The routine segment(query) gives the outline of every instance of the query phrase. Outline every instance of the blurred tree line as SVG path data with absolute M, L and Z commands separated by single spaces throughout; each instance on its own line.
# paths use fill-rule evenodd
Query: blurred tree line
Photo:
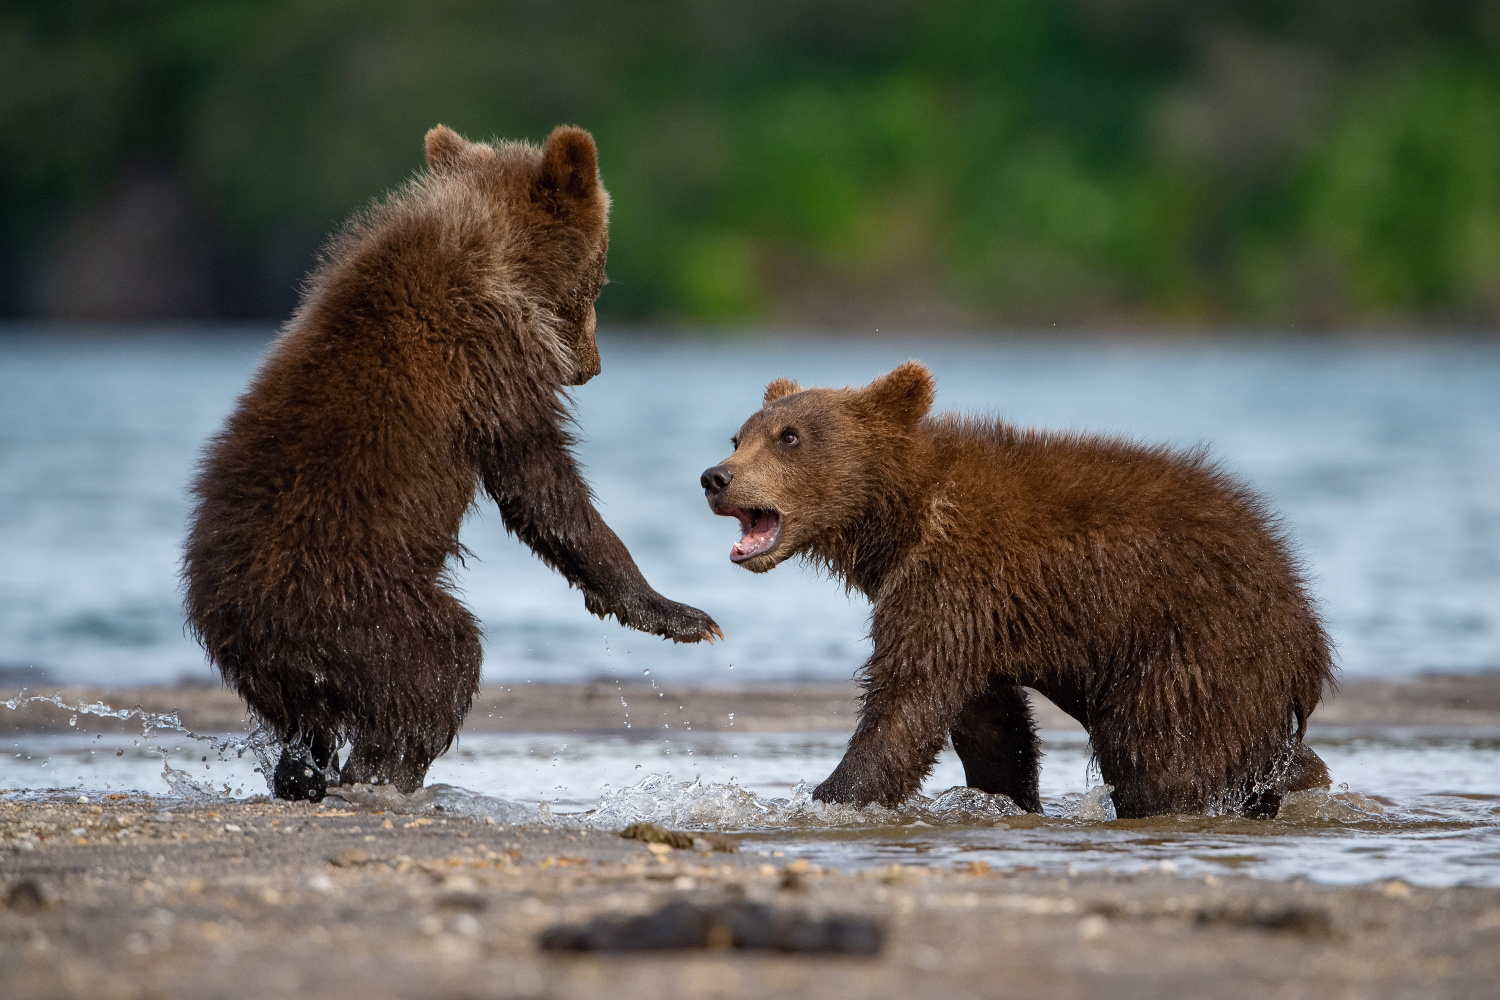
M 471 137 L 542 137 L 560 121 L 592 129 L 615 205 L 606 316 L 618 320 L 936 325 L 1088 323 L 1245 325 L 1403 323 L 1493 325 L 1500 316 L 1500 5 L 1490 0 L 827 0 L 821 2 L 385 0 L 9 0 L 0 11 L 0 312 L 78 319 L 283 316 L 319 242 L 345 215 L 417 169 L 424 130 L 440 121 Z

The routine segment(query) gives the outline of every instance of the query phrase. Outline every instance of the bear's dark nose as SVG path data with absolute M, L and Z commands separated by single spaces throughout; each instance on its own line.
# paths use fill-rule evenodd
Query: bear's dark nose
M 729 486 L 733 478 L 733 473 L 720 464 L 706 470 L 700 478 L 700 483 L 706 493 L 721 493 Z

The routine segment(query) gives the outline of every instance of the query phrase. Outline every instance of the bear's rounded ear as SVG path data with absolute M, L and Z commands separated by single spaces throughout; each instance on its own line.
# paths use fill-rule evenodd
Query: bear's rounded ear
M 903 423 L 913 424 L 927 414 L 934 400 L 934 383 L 929 369 L 913 360 L 904 363 L 886 375 L 872 382 L 862 390 L 862 394 L 878 412 L 892 417 Z
M 453 130 L 439 123 L 426 134 L 424 145 L 426 162 L 429 170 L 435 173 L 448 172 L 457 168 L 469 144 Z
M 560 126 L 551 133 L 544 146 L 542 167 L 537 183 L 539 189 L 575 198 L 586 198 L 596 190 L 599 184 L 596 146 L 590 133 L 575 126 Z
M 784 377 L 778 377 L 768 384 L 763 399 L 763 406 L 782 398 L 801 391 L 801 387 L 798 383 Z

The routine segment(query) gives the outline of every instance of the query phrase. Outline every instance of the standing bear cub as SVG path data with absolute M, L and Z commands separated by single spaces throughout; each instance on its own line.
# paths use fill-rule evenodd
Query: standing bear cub
M 778 378 L 733 440 L 734 454 L 701 476 L 711 509 L 742 522 L 732 561 L 760 573 L 797 554 L 825 567 L 873 601 L 873 655 L 862 670 L 863 702 L 857 729 L 839 766 L 813 793 L 822 802 L 896 805 L 918 790 L 948 737 L 962 761 L 968 784 L 1037 813 L 1039 748 L 1023 684 L 1039 691 L 1084 725 L 1120 817 L 1211 811 L 1273 814 L 1285 792 L 1328 785 L 1324 763 L 1301 740 L 1332 671 L 1329 644 L 1282 537 L 1259 499 L 1209 462 L 1201 450 L 1181 452 L 1109 438 L 1025 430 L 992 420 L 927 415 L 934 396 L 929 370 L 910 361 L 863 389 L 807 389 Z
M 450 746 L 478 688 L 481 658 L 479 627 L 446 586 L 448 561 L 461 555 L 459 527 L 480 483 L 499 508 L 506 527 L 582 592 L 588 611 L 676 641 L 694 642 L 720 633 L 708 615 L 656 594 L 597 511 L 572 457 L 564 386 L 583 384 L 600 370 L 593 304 L 604 282 L 609 198 L 599 181 L 594 140 L 580 128 L 558 128 L 541 149 L 521 143 L 476 144 L 439 125 L 426 135 L 426 172 L 351 223 L 330 243 L 293 316 L 202 462 L 184 564 L 187 620 L 223 676 L 286 745 L 272 781 L 277 796 L 321 798 L 327 781 L 390 783 L 405 793 L 420 787 L 431 762 Z M 347 743 L 350 752 L 340 771 L 337 753 Z

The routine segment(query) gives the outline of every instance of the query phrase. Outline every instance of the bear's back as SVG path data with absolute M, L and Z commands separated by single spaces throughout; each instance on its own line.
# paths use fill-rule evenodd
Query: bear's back
M 481 368 L 506 319 L 497 292 L 498 248 L 479 194 L 458 183 L 429 181 L 411 186 L 354 220 L 331 242 L 296 311 L 207 455 L 197 489 L 206 526 L 219 533 L 219 547 L 238 548 L 241 564 L 276 575 L 328 565 L 330 552 L 348 569 L 357 553 L 369 563 L 433 574 L 456 549 L 452 539 L 474 491 L 472 426 L 477 392 L 468 373 Z
M 1210 460 L 1205 448 L 1185 450 L 1145 445 L 1117 437 L 1019 428 L 1002 421 L 946 416 L 929 420 L 933 452 L 952 520 L 974 542 L 1007 551 L 1073 549 L 1083 546 L 1097 551 L 1116 549 L 1153 553 L 1158 560 L 1194 559 L 1209 551 L 1264 556 L 1279 564 L 1286 562 L 1279 531 L 1259 498 Z

